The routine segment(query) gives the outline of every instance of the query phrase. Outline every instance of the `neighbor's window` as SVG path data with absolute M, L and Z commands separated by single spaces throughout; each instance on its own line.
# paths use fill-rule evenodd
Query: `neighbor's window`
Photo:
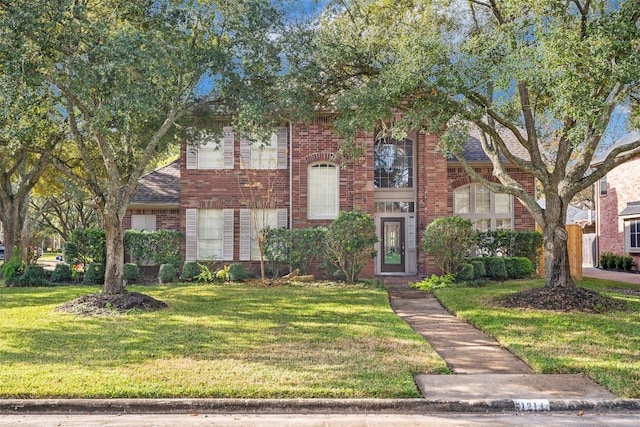
M 513 230 L 513 196 L 506 194 L 493 193 L 487 188 L 479 184 L 475 183 L 456 189 L 453 196 L 454 202 L 454 213 L 473 222 L 475 228 L 480 231 L 499 230 Z
M 606 195 L 607 193 L 607 177 L 606 175 L 602 177 L 599 182 L 600 191 L 600 195 Z
M 628 245 L 629 252 L 640 252 L 640 219 L 633 219 L 627 221 L 627 226 L 624 228 L 627 233 L 626 240 L 629 246 Z

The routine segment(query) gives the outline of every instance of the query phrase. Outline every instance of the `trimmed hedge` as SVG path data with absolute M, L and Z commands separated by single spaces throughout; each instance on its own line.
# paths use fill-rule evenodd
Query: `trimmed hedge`
M 534 272 L 534 267 L 532 262 L 528 258 L 522 257 L 513 257 L 511 258 L 505 258 L 505 264 L 507 272 L 508 278 L 518 279 L 527 277 L 531 276 Z
M 456 279 L 460 281 L 468 281 L 473 280 L 476 278 L 474 265 L 470 263 L 464 263 L 460 265 L 458 272 L 456 275 Z
M 167 283 L 171 282 L 178 277 L 178 271 L 174 265 L 169 263 L 161 264 L 159 271 L 159 283 Z
M 504 257 L 485 257 L 481 259 L 483 259 L 488 277 L 497 280 L 504 280 L 508 278 L 508 276 Z
M 193 261 L 189 261 L 184 263 L 180 279 L 186 281 L 194 281 L 202 271 L 201 266 L 197 262 Z
M 471 259 L 471 263 L 474 268 L 474 274 L 475 278 L 482 278 L 487 276 L 485 265 L 482 259 L 476 259 Z
M 124 277 L 127 281 L 128 282 L 134 283 L 140 279 L 141 273 L 140 275 L 140 270 L 137 264 L 133 263 L 128 263 L 124 264 Z

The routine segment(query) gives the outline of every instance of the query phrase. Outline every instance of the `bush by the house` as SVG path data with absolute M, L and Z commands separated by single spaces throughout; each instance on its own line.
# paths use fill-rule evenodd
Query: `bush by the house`
M 244 265 L 239 263 L 234 263 L 229 266 L 229 279 L 233 282 L 239 282 L 243 281 L 247 278 L 247 274 Z
M 627 255 L 619 255 L 609 252 L 605 252 L 600 257 L 600 266 L 604 269 L 616 269 L 626 271 L 631 271 L 634 266 L 634 262 L 632 257 Z
M 470 281 L 475 279 L 473 278 L 476 278 L 475 274 L 474 265 L 470 263 L 462 263 L 456 275 L 456 280 L 461 281 Z
M 77 258 L 85 265 L 91 263 L 104 264 L 106 256 L 106 242 L 105 231 L 101 229 L 92 228 L 90 229 L 77 229 L 73 231 L 70 241 L 77 245 Z M 69 258 L 69 262 L 75 258 Z
M 174 265 L 169 263 L 161 265 L 159 269 L 159 283 L 167 283 L 171 282 L 178 277 L 178 271 Z
M 337 218 L 327 227 L 324 249 L 325 259 L 329 264 L 334 266 L 341 271 L 347 282 L 352 283 L 356 282 L 362 269 L 370 259 L 377 255 L 373 245 L 378 241 L 374 220 L 368 215 L 355 210 L 351 212 L 341 212 Z
M 534 269 L 533 264 L 528 258 L 522 257 L 510 257 L 504 259 L 508 277 L 510 278 L 517 279 L 529 277 L 534 273 Z
M 268 271 L 275 276 L 281 276 L 284 272 L 286 268 L 289 271 L 299 270 L 300 274 L 306 274 L 311 264 L 316 261 L 322 252 L 317 249 L 323 246 L 327 228 L 321 227 L 295 229 L 277 228 L 267 230 L 264 250 Z
M 228 264 L 223 266 L 223 267 L 215 271 L 214 275 L 217 280 L 225 281 L 230 281 L 229 268 Z
M 475 278 L 481 278 L 486 277 L 486 271 L 484 262 L 480 259 L 471 259 L 471 263 L 474 269 L 474 274 Z
M 476 251 L 478 255 L 485 256 L 522 257 L 528 258 L 537 270 L 540 254 L 542 249 L 543 237 L 541 233 L 536 231 L 516 231 L 494 230 L 496 231 L 477 232 Z
M 216 273 L 211 271 L 211 269 L 206 265 L 202 264 L 198 264 L 198 266 L 200 270 L 200 273 L 194 278 L 199 282 L 214 282 L 216 279 Z
M 141 273 L 140 275 L 140 270 L 137 264 L 133 263 L 125 263 L 124 266 L 124 276 L 125 280 L 129 283 L 134 283 L 140 279 Z
M 434 289 L 442 288 L 451 285 L 455 282 L 455 277 L 451 274 L 445 274 L 440 276 L 436 275 L 432 275 L 428 278 L 426 278 L 418 282 L 412 283 L 411 282 L 410 287 L 430 291 Z
M 64 260 L 70 264 L 74 264 L 80 260 L 79 253 L 78 245 L 74 242 L 70 241 L 64 242 L 63 250 L 63 254 Z
M 172 230 L 158 230 L 153 232 L 142 230 L 127 230 L 124 238 L 125 250 L 128 255 L 137 262 L 144 265 L 152 264 L 162 264 L 169 263 L 178 268 L 181 262 L 180 249 L 180 242 L 182 235 L 180 232 Z
M 66 282 L 71 281 L 72 277 L 72 273 L 70 265 L 65 263 L 58 263 L 55 268 L 51 276 L 51 281 L 57 283 L 62 282 Z
M 474 244 L 476 237 L 471 221 L 462 218 L 458 216 L 451 216 L 438 218 L 431 222 L 425 229 L 423 241 L 423 247 L 426 253 L 430 254 L 434 259 L 436 266 L 445 274 L 449 273 L 456 274 L 462 265 L 472 245 Z
M 486 272 L 488 277 L 495 280 L 504 280 L 508 278 L 505 262 L 504 258 L 500 257 L 485 257 L 481 259 L 485 262 L 485 266 Z
M 86 266 L 85 271 L 84 278 L 82 284 L 103 284 L 105 276 L 105 269 L 104 264 L 100 263 L 92 263 Z
M 189 261 L 184 263 L 180 279 L 186 281 L 191 281 L 195 280 L 198 275 L 200 274 L 201 270 L 200 266 L 197 262 L 193 261 Z

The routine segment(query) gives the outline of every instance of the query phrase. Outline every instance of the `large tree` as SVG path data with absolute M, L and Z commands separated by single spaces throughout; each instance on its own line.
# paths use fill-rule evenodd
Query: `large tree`
M 575 288 L 569 269 L 565 226 L 567 207 L 574 196 L 600 179 L 611 169 L 640 153 L 640 133 L 632 133 L 612 150 L 597 169 L 590 169 L 591 160 L 606 144 L 612 118 L 620 111 L 635 107 L 640 91 L 640 1 L 572 0 L 397 0 L 346 0 L 331 2 L 320 24 L 315 43 L 309 50 L 310 61 L 301 64 L 301 69 L 308 71 L 307 77 L 340 111 L 339 128 L 349 135 L 359 127 L 371 128 L 373 123 L 391 123 L 398 132 L 413 128 L 442 133 L 443 152 L 457 157 L 470 175 L 494 191 L 513 195 L 524 204 L 543 229 L 546 289 L 560 295 Z M 492 163 L 495 182 L 480 175 L 458 154 L 471 125 L 483 132 L 482 147 Z M 539 181 L 546 207 L 541 208 L 535 195 L 529 193 L 509 174 L 508 163 L 528 172 Z
M 106 267 L 103 294 L 125 294 L 123 275 L 124 244 L 122 222 L 129 203 L 136 190 L 137 181 L 150 161 L 168 148 L 179 129 L 176 125 L 184 117 L 199 109 L 209 109 L 232 118 L 236 123 L 261 123 L 264 113 L 275 108 L 269 101 L 277 93 L 281 61 L 278 48 L 281 15 L 269 0 L 242 2 L 219 0 L 198 1 L 170 0 L 109 0 L 94 2 L 83 0 L 36 0 L 17 2 L 0 0 L 0 25 L 10 27 L 14 37 L 29 48 L 27 55 L 36 59 L 36 70 L 61 97 L 63 110 L 83 168 L 80 174 L 73 166 L 67 171 L 90 192 L 101 215 L 106 234 Z

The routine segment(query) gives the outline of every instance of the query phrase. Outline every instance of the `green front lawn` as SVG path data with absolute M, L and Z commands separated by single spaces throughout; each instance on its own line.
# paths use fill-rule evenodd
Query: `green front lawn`
M 132 291 L 143 292 L 168 303 L 170 308 L 159 312 L 84 318 L 55 311 L 60 304 L 97 289 L 90 287 L 24 288 L 0 288 L 0 398 L 86 397 L 231 397 L 254 398 L 301 397 L 375 398 L 420 397 L 412 377 L 419 373 L 445 373 L 447 367 L 426 342 L 391 311 L 385 290 L 368 285 L 348 286 L 332 285 L 314 286 L 257 287 L 249 285 L 173 285 L 163 286 L 130 287 Z
M 460 317 L 497 339 L 501 344 L 523 359 L 538 373 L 583 373 L 620 397 L 627 398 L 640 398 L 640 296 L 625 295 L 609 290 L 613 288 L 624 288 L 640 292 L 640 286 L 585 278 L 579 285 L 627 301 L 629 310 L 602 314 L 566 313 L 538 310 L 506 309 L 495 305 L 492 299 L 515 291 L 543 285 L 541 280 L 505 282 L 484 287 L 452 287 L 435 290 L 436 295 L 443 305 Z

